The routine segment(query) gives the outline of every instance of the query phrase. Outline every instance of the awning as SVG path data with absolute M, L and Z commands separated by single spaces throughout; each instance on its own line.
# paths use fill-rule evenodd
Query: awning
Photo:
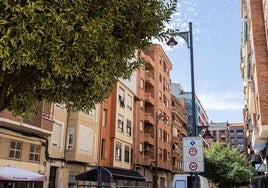
M 98 167 L 80 174 L 76 176 L 76 180 L 91 181 L 98 181 L 98 177 L 100 174 L 100 180 L 103 182 L 111 182 L 114 180 L 123 180 L 142 181 L 146 181 L 145 177 L 140 174 L 139 172 L 128 170 L 121 169 L 108 167 L 98 166 Z
M 31 182 L 44 181 L 46 180 L 46 176 L 41 174 L 30 171 L 20 168 L 11 165 L 7 165 L 7 166 L 0 167 L 0 181 L 26 181 Z

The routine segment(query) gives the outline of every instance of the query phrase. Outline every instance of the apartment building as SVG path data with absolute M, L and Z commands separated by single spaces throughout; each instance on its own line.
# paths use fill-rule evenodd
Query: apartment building
M 101 120 L 102 124 L 101 129 L 100 159 L 100 165 L 103 166 L 113 167 L 125 169 L 130 171 L 131 167 L 132 155 L 133 135 L 134 101 L 134 93 L 120 81 L 116 81 L 114 84 L 114 88 L 112 93 L 110 97 L 103 103 L 101 108 L 102 114 Z
M 219 142 L 225 145 L 228 145 L 229 143 L 230 138 L 229 135 L 230 134 L 229 131 L 229 126 L 228 122 L 218 122 L 216 123 L 212 122 L 208 124 L 208 129 L 210 132 L 213 138 L 212 137 L 214 143 L 215 142 Z
M 246 138 L 245 129 L 244 123 L 229 123 L 229 142 L 232 147 L 232 148 L 236 148 L 241 151 L 245 153 L 247 152 L 247 142 Z
M 134 170 L 142 173 L 146 177 L 147 183 L 147 187 L 167 187 L 171 181 L 172 159 L 172 117 L 171 112 L 172 108 L 171 103 L 172 100 L 171 95 L 170 71 L 172 70 L 172 65 L 170 61 L 160 45 L 154 44 L 146 51 L 141 52 L 141 56 L 145 59 L 146 63 L 137 73 L 137 87 L 136 94 L 138 99 L 135 112 L 136 123 L 135 130 L 135 140 L 136 146 L 134 152 Z
M 178 83 L 171 83 L 172 93 L 175 97 L 185 99 L 185 107 L 187 111 L 188 123 L 187 121 L 188 125 L 187 129 L 190 135 L 193 131 L 193 123 L 195 119 L 196 125 L 196 133 L 198 134 L 201 129 L 198 128 L 198 126 L 208 126 L 209 123 L 208 122 L 209 119 L 201 103 L 201 102 L 197 96 L 195 96 L 195 117 L 193 117 L 192 102 L 192 93 L 190 92 L 185 91 L 182 85 Z
M 185 99 L 183 98 L 178 99 L 173 94 L 172 96 L 172 166 L 172 170 L 173 174 L 180 173 L 184 173 L 183 170 L 183 140 L 182 142 L 183 138 L 184 137 L 188 136 L 187 127 L 187 118 L 188 120 L 187 112 L 185 106 Z
M 247 140 L 245 132 L 246 132 L 245 129 L 244 123 L 238 123 L 220 122 L 216 123 L 212 122 L 210 123 L 209 124 L 208 129 L 212 135 L 213 139 L 212 137 L 213 142 L 219 142 L 225 145 L 229 145 L 233 148 L 235 148 L 247 153 Z
M 259 154 L 264 153 L 266 156 L 261 156 L 264 158 L 267 156 L 263 150 L 267 150 L 268 124 L 268 100 L 267 96 L 268 80 L 268 30 L 268 0 L 262 0 L 255 1 L 251 0 L 241 0 L 240 5 L 241 3 L 242 32 L 241 39 L 241 61 L 240 63 L 243 82 L 244 102 L 244 120 L 248 130 L 247 134 L 251 142 L 251 146 L 252 154 Z
M 78 112 L 67 112 L 64 105 L 60 104 L 48 104 L 44 102 L 40 102 L 41 111 L 28 121 L 17 118 L 12 115 L 12 113 L 6 110 L 0 113 L 0 146 L 1 150 L 0 159 L 0 166 L 11 164 L 11 165 L 35 172 L 46 175 L 47 181 L 35 183 L 34 187 L 46 187 L 50 188 L 59 187 L 76 187 L 77 183 L 74 176 L 81 172 L 88 169 L 97 164 L 97 160 L 96 153 L 98 145 L 97 141 L 98 135 L 98 121 L 96 113 L 97 113 L 94 109 L 88 113 Z
M 5 110 L 0 113 L 0 150 L 1 148 L 0 157 L 0 166 L 10 165 L 34 172 L 42 174 L 46 174 L 49 169 L 47 164 L 48 148 L 50 144 L 49 139 L 52 133 L 53 121 L 50 119 L 43 119 L 41 113 L 34 117 L 42 124 L 31 124 L 27 122 L 22 121 L 22 119 L 14 117 L 11 112 Z M 44 182 L 39 182 L 29 186 L 43 187 Z M 27 186 L 26 184 L 21 186 Z
M 258 187 L 267 186 L 267 179 L 265 174 L 267 174 L 267 164 L 268 150 L 267 146 L 268 128 L 268 100 L 267 96 L 268 80 L 268 6 L 268 0 L 260 0 L 256 1 L 252 0 L 241 0 L 240 4 L 242 24 L 241 45 L 241 59 L 240 61 L 241 73 L 243 81 L 244 103 L 244 120 L 247 130 L 246 134 L 248 141 L 248 150 L 252 163 L 256 168 L 256 174 L 265 176 L 252 180 L 253 185 Z M 261 166 L 264 168 L 259 168 Z

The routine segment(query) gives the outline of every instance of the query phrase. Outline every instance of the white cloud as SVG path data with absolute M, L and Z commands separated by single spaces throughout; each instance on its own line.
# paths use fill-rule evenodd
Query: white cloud
M 243 105 L 242 100 L 243 102 L 243 96 L 241 92 L 242 91 L 233 91 L 229 90 L 231 91 L 205 92 L 201 92 L 197 94 L 197 95 L 200 100 L 203 107 L 206 111 L 209 110 L 221 111 L 230 110 L 239 110 L 243 109 Z

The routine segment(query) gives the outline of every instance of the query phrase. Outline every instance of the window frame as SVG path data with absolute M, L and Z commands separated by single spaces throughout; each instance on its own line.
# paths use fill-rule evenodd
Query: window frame
M 23 143 L 24 142 L 13 140 L 10 141 L 9 152 L 9 159 L 20 160 L 21 160 L 22 151 Z M 15 144 L 13 149 L 12 147 L 13 147 L 12 144 L 13 143 Z M 12 150 L 13 152 L 12 157 L 11 154 Z M 17 157 L 17 154 L 19 154 L 19 157 Z M 18 149 L 18 144 L 20 145 Z
M 40 155 L 41 147 L 40 145 L 32 144 L 30 145 L 29 160 L 31 162 L 39 162 L 40 160 Z M 31 154 L 33 157 L 33 159 L 31 159 Z M 36 156 L 38 157 L 36 161 Z M 32 152 L 32 148 L 33 146 L 33 150 Z

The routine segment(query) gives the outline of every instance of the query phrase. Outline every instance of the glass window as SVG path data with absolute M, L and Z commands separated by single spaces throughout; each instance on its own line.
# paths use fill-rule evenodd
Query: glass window
M 131 120 L 127 119 L 127 135 L 130 136 L 131 136 L 132 123 Z
M 244 135 L 244 131 L 242 130 L 237 130 L 237 136 L 243 136 Z
M 16 159 L 18 159 L 18 161 L 21 157 L 22 146 L 22 142 L 15 141 L 11 141 L 10 143 L 9 154 L 9 158 Z
M 119 98 L 119 103 L 120 107 L 124 108 L 125 106 L 125 92 L 123 88 L 121 87 L 119 87 L 119 96 L 118 100 Z
M 130 150 L 129 146 L 126 145 L 125 148 L 125 157 L 124 155 L 125 159 L 124 161 L 126 162 L 130 162 Z
M 132 110 L 133 103 L 132 105 L 133 102 L 132 97 L 132 96 L 128 94 L 126 99 L 127 107 L 128 110 Z
M 116 151 L 115 156 L 116 160 L 121 160 L 121 152 L 122 148 L 121 147 L 121 143 L 117 142 L 116 143 L 116 149 L 115 153 Z
M 62 148 L 62 144 L 63 130 L 63 124 L 62 124 L 58 122 L 54 122 L 53 126 L 52 139 L 52 148 L 55 149 L 60 150 Z
M 101 144 L 101 158 L 105 158 L 105 153 L 106 155 L 105 151 L 105 147 L 106 143 L 105 139 L 102 139 Z
M 244 138 L 242 137 L 238 137 L 237 140 L 237 142 L 244 142 Z
M 66 149 L 73 149 L 74 143 L 74 135 L 75 131 L 74 127 L 68 127 L 67 134 Z
M 140 131 L 143 131 L 143 121 L 140 120 Z
M 162 149 L 160 148 L 158 149 L 159 155 L 159 159 L 162 159 Z
M 102 120 L 102 127 L 106 127 L 107 117 L 107 110 L 105 109 L 103 109 Z
M 144 88 L 144 80 L 142 78 L 140 81 L 140 86 L 143 90 Z
M 142 152 L 143 152 L 143 144 L 141 142 L 139 145 L 139 151 Z
M 124 117 L 123 116 L 119 114 L 118 116 L 117 129 L 119 131 L 123 132 L 124 122 Z
M 140 106 L 143 110 L 144 106 L 144 101 L 142 100 L 140 100 Z
M 40 146 L 38 145 L 34 145 L 32 144 L 30 148 L 30 150 L 29 161 L 38 162 L 39 162 L 40 150 Z
M 78 151 L 81 153 L 88 155 L 93 155 L 93 130 L 85 126 L 80 125 L 82 126 L 80 126 L 79 134 Z

